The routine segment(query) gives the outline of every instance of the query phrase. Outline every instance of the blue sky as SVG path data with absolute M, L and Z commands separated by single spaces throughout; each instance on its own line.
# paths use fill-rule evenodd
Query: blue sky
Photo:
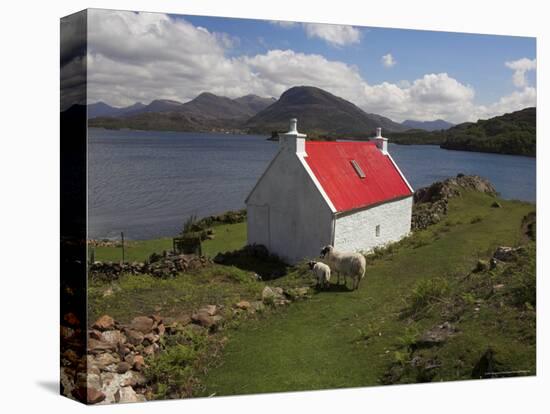
M 536 105 L 536 42 L 535 38 L 334 25 L 269 21 L 105 10 L 92 10 L 89 15 L 88 94 L 90 102 L 103 101 L 115 106 L 125 106 L 139 101 L 147 103 L 154 99 L 173 99 L 185 102 L 206 91 L 233 98 L 251 93 L 278 98 L 287 88 L 299 85 L 317 86 L 351 101 L 368 112 L 377 113 L 399 121 L 406 119 L 430 120 L 440 118 L 454 122 L 473 121 Z
M 393 82 L 416 79 L 427 73 L 435 73 L 446 72 L 451 76 L 475 87 L 478 104 L 489 104 L 498 98 L 515 90 L 510 73 L 504 62 L 511 61 L 526 57 L 532 59 L 536 58 L 536 39 L 527 37 L 411 30 L 373 27 L 356 27 L 361 33 L 361 42 L 343 47 L 336 47 L 319 38 L 309 38 L 299 25 L 286 28 L 261 20 L 221 18 L 202 16 L 181 16 L 173 15 L 174 18 L 184 18 L 195 25 L 205 27 L 211 31 L 226 33 L 241 40 L 232 52 L 236 55 L 253 55 L 266 52 L 270 49 L 291 49 L 299 52 L 320 54 L 331 60 L 342 61 L 352 65 L 356 65 L 363 77 L 370 83 Z M 380 64 L 381 56 L 391 53 L 398 63 L 389 70 Z M 535 83 L 536 74 L 532 71 L 526 74 L 531 84 Z

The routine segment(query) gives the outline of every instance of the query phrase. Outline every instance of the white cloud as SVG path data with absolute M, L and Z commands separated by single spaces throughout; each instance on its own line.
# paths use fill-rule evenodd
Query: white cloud
M 285 29 L 293 28 L 299 26 L 303 27 L 306 34 L 309 38 L 319 38 L 325 41 L 332 46 L 339 47 L 357 43 L 359 43 L 361 39 L 361 31 L 353 26 L 332 24 L 312 23 L 301 23 L 289 21 L 270 21 L 270 23 Z
M 279 26 L 283 28 L 289 28 L 298 26 L 299 23 L 291 21 L 282 21 L 274 20 L 269 22 L 271 23 L 271 24 Z
M 491 105 L 482 106 L 474 104 L 475 92 L 472 86 L 464 84 L 445 73 L 426 74 L 418 79 L 393 83 L 387 82 L 371 85 L 361 75 L 356 67 L 345 63 L 328 59 L 322 55 L 301 53 L 291 50 L 270 50 L 265 53 L 248 56 L 232 56 L 226 52 L 234 42 L 226 35 L 211 32 L 181 19 L 176 20 L 161 14 L 89 10 L 88 97 L 90 102 L 103 101 L 116 106 L 130 105 L 137 101 L 147 103 L 154 99 L 171 99 L 186 101 L 205 91 L 234 98 L 252 93 L 262 96 L 278 97 L 288 88 L 300 85 L 316 86 L 349 100 L 368 112 L 381 114 L 397 121 L 407 119 L 430 120 L 441 118 L 453 122 L 474 121 L 481 117 L 488 117 L 534 105 L 536 100 L 535 88 L 527 87 L 501 99 Z
M 359 43 L 361 38 L 361 33 L 359 29 L 346 25 L 326 24 L 308 23 L 304 23 L 303 26 L 308 37 L 312 38 L 316 37 L 321 39 L 333 46 L 343 46 L 351 44 Z
M 389 68 L 393 67 L 397 62 L 396 61 L 390 53 L 387 54 L 382 56 L 381 61 L 384 67 Z
M 516 87 L 524 87 L 529 86 L 526 77 L 526 72 L 533 70 L 536 70 L 536 59 L 521 58 L 517 60 L 505 62 L 506 66 L 514 71 L 513 78 L 513 82 Z

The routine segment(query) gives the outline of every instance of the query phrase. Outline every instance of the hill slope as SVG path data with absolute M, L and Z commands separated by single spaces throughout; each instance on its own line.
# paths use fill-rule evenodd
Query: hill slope
M 420 144 L 439 145 L 444 149 L 496 153 L 516 155 L 536 156 L 536 108 L 530 107 L 522 110 L 506 114 L 485 120 L 479 120 L 475 123 L 469 122 L 459 124 L 446 130 L 426 131 L 416 129 L 403 132 L 386 134 L 394 143 L 403 144 Z
M 405 127 L 382 116 L 365 112 L 352 103 L 316 87 L 301 86 L 291 88 L 282 94 L 279 100 L 248 120 L 245 126 L 249 131 L 256 133 L 269 133 L 273 131 L 285 131 L 288 127 L 289 118 L 297 117 L 299 121 L 299 129 L 310 134 L 323 134 L 336 136 L 341 135 L 352 134 L 356 137 L 366 137 L 372 135 L 377 126 L 390 131 L 404 131 Z
M 456 125 L 441 119 L 438 119 L 433 121 L 424 121 L 406 120 L 401 123 L 404 126 L 410 129 L 417 129 L 424 130 L 428 131 L 441 130 L 447 129 Z
M 530 107 L 522 110 L 485 120 L 480 120 L 475 123 L 464 123 L 456 126 L 446 131 L 445 139 L 441 145 L 442 148 L 458 150 L 488 152 L 532 156 L 536 156 L 536 108 Z

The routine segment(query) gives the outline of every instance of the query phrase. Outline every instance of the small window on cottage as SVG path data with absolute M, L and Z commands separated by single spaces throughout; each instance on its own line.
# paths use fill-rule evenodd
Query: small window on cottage
M 355 160 L 352 160 L 350 161 L 354 169 L 358 176 L 362 179 L 364 179 L 366 176 L 364 172 Z
M 376 225 L 375 231 L 376 237 L 379 237 L 380 235 L 380 225 Z

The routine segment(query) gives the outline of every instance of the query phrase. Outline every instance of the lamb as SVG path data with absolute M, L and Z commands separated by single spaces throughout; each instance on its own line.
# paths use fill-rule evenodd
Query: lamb
M 327 245 L 321 251 L 321 257 L 327 260 L 334 272 L 338 272 L 338 283 L 340 283 L 340 272 L 344 277 L 344 282 L 346 285 L 346 277 L 347 275 L 351 276 L 354 281 L 353 288 L 358 289 L 360 281 L 364 278 L 366 270 L 366 259 L 361 253 L 352 253 L 340 252 L 334 249 L 333 245 Z
M 329 266 L 321 262 L 310 261 L 308 264 L 311 270 L 313 271 L 317 278 L 317 286 L 323 288 L 328 286 L 330 280 L 331 274 L 331 270 Z

